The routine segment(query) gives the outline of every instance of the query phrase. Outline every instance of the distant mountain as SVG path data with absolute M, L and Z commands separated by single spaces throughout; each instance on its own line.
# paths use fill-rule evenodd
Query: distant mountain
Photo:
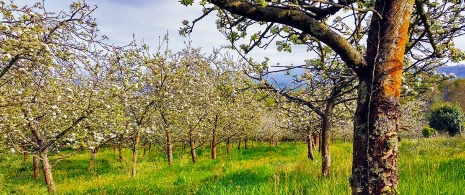
M 301 75 L 303 74 L 305 70 L 303 69 L 294 69 L 289 72 L 289 76 L 286 71 L 278 72 L 269 74 L 266 79 L 271 83 L 274 83 L 278 88 L 289 87 L 295 87 L 295 84 L 292 83 L 293 79 L 293 75 Z M 452 73 L 456 75 L 457 77 L 461 78 L 465 78 L 465 64 L 458 64 L 460 65 L 438 67 L 436 70 L 437 73 L 444 73 L 448 74 Z
M 285 71 L 277 72 L 269 74 L 266 78 L 269 82 L 274 84 L 280 88 L 287 87 L 291 87 L 295 85 L 292 83 L 293 79 L 293 76 L 296 75 L 298 76 L 303 74 L 305 70 L 303 69 L 294 69 L 290 71 L 289 74 Z
M 448 74 L 452 73 L 456 75 L 459 78 L 465 78 L 465 64 L 458 64 L 460 65 L 450 66 L 446 66 L 438 67 L 436 70 L 436 72 L 440 73 L 444 73 Z

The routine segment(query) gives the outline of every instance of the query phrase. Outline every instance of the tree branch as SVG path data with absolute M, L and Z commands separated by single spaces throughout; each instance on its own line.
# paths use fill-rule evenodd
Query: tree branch
M 240 15 L 258 21 L 273 22 L 287 25 L 300 30 L 320 40 L 333 49 L 336 53 L 340 55 L 342 60 L 347 63 L 348 66 L 355 69 L 361 66 L 365 66 L 366 63 L 362 55 L 342 36 L 330 29 L 323 23 L 309 16 L 305 12 L 298 10 L 292 10 L 284 8 L 268 6 L 263 7 L 255 5 L 249 2 L 238 0 L 211 0 L 211 2 L 217 6 L 234 14 Z

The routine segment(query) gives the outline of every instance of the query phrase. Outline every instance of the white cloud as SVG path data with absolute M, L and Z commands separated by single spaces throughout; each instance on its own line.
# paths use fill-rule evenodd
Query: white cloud
M 132 39 L 132 34 L 135 33 L 137 41 L 143 41 L 154 49 L 158 45 L 159 37 L 163 37 L 168 31 L 170 42 L 169 47 L 175 51 L 181 50 L 184 46 L 184 41 L 189 41 L 189 39 L 179 35 L 178 31 L 182 25 L 183 20 L 191 21 L 200 16 L 202 13 L 201 7 L 197 5 L 187 7 L 182 5 L 176 0 L 88 0 L 87 4 L 99 6 L 94 15 L 97 19 L 101 33 L 109 36 L 111 42 L 121 45 L 129 43 Z M 193 47 L 202 47 L 203 53 L 210 53 L 213 48 L 218 48 L 223 45 L 229 44 L 224 36 L 216 30 L 216 26 L 215 22 L 216 18 L 215 14 L 211 14 L 197 23 L 193 32 L 190 36 Z M 273 42 L 267 50 L 256 48 L 249 55 L 253 57 L 256 61 L 261 61 L 265 57 L 269 57 L 271 66 L 280 63 L 281 65 L 300 64 L 304 64 L 304 60 L 312 57 L 305 46 L 293 47 L 294 52 L 289 54 L 277 51 Z M 68 9 L 68 5 L 73 1 L 69 0 L 47 0 L 45 3 L 47 10 L 55 10 Z M 458 39 L 454 41 L 458 47 L 465 50 L 465 39 Z

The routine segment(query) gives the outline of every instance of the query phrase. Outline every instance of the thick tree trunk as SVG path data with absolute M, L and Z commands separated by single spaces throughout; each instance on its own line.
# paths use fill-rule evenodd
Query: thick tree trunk
M 308 159 L 313 160 L 314 160 L 314 157 L 312 145 L 313 145 L 312 142 L 312 137 L 310 133 L 308 133 L 307 136 L 306 140 L 307 144 L 307 153 Z
M 169 132 L 167 129 L 166 133 L 166 137 L 167 141 L 166 145 L 167 151 L 168 165 L 172 165 L 173 160 L 172 147 L 172 143 L 170 130 Z
M 39 179 L 40 175 L 39 170 L 39 157 L 38 157 L 35 155 L 33 155 L 33 175 L 35 179 Z
M 212 159 L 216 159 L 217 158 L 216 149 L 217 142 L 216 131 L 216 126 L 215 128 L 212 132 L 211 148 L 211 157 Z
M 91 151 L 91 156 L 90 161 L 88 166 L 88 170 L 93 170 L 94 166 L 95 166 L 95 162 L 96 156 L 99 150 L 99 146 L 97 146 L 92 150 Z
M 397 194 L 398 174 L 398 139 L 397 135 L 399 126 L 399 102 L 403 60 L 411 13 L 413 6 L 413 0 L 394 0 L 388 1 L 376 0 L 375 10 L 382 15 L 382 20 L 373 14 L 368 38 L 367 57 L 367 66 L 356 71 L 360 80 L 358 92 L 358 98 L 356 114 L 354 124 L 354 136 L 353 161 L 351 182 L 352 194 Z
M 136 130 L 136 133 L 134 138 L 133 149 L 132 166 L 132 170 L 131 175 L 133 178 L 136 174 L 136 168 L 137 160 L 138 148 L 140 136 L 140 131 L 138 130 Z
M 47 187 L 49 194 L 54 194 L 56 193 L 56 189 L 52 174 L 52 168 L 49 161 L 47 153 L 47 150 L 43 150 L 45 151 L 40 151 L 40 155 L 42 166 L 44 176 Z
M 196 154 L 196 150 L 195 141 L 193 138 L 192 131 L 189 131 L 189 137 L 190 151 L 193 164 L 194 163 L 196 163 L 197 158 Z
M 230 143 L 231 138 L 229 137 L 228 136 L 226 143 L 226 147 L 228 155 L 230 153 L 230 149 L 231 145 L 230 146 L 231 141 Z

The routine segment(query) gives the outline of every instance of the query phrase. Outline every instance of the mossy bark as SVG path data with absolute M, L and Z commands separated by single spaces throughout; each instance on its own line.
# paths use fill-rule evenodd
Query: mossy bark
M 398 153 L 398 133 L 400 113 L 399 108 L 400 91 L 402 72 L 402 67 L 410 17 L 413 6 L 413 0 L 393 0 L 389 1 L 377 0 L 375 10 L 381 14 L 381 19 L 374 14 L 369 31 L 367 53 L 367 66 L 357 70 L 357 74 L 360 80 L 358 99 L 355 122 L 352 175 L 351 180 L 352 194 L 397 194 L 398 174 L 398 165 L 397 161 Z

